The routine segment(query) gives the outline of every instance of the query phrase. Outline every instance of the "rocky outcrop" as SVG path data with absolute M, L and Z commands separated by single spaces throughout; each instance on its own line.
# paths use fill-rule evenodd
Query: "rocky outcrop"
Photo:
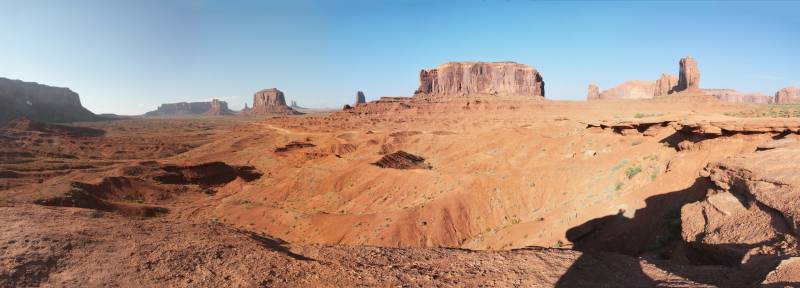
M 151 111 L 144 114 L 144 116 L 151 117 L 176 117 L 185 116 L 208 115 L 229 115 L 233 112 L 229 110 L 226 102 L 215 99 L 210 102 L 189 102 L 169 103 L 160 105 L 157 110 Z
M 420 71 L 420 84 L 415 94 L 417 96 L 446 97 L 456 97 L 468 95 L 484 95 L 517 96 L 543 98 L 545 94 L 544 82 L 540 73 L 534 68 L 530 66 L 513 62 L 450 62 L 433 69 Z
M 774 263 L 787 256 L 798 256 L 798 251 L 796 235 L 800 226 L 800 174 L 795 173 L 800 167 L 800 146 L 795 142 L 785 142 L 770 149 L 737 156 L 709 164 L 702 174 L 712 180 L 718 189 L 703 201 L 686 205 L 681 209 L 682 229 L 682 236 L 685 242 L 714 262 L 729 265 L 744 265 Z
M 672 92 L 675 88 L 679 79 L 673 75 L 667 74 L 662 74 L 660 78 L 656 82 L 655 87 L 654 96 L 662 96 L 667 95 Z
M 779 104 L 791 104 L 800 103 L 800 87 L 787 87 L 780 90 L 775 94 L 774 103 Z
M 687 56 L 679 61 L 680 68 L 679 75 L 678 83 L 675 89 L 675 92 L 679 92 L 689 90 L 695 90 L 699 89 L 700 75 L 696 60 L 690 56 Z
M 358 91 L 356 95 L 356 98 L 355 105 L 364 104 L 366 103 L 366 99 L 364 94 L 362 91 Z
M 0 124 L 16 118 L 24 118 L 41 122 L 71 122 L 99 120 L 103 118 L 82 107 L 79 95 L 68 88 L 53 87 L 32 82 L 26 82 L 4 78 L 0 78 Z
M 721 101 L 741 103 L 751 103 L 768 104 L 773 103 L 773 97 L 759 93 L 742 93 L 732 89 L 702 89 L 701 91 L 706 94 L 713 96 Z
M 604 91 L 600 93 L 598 99 L 652 99 L 656 89 L 655 82 L 651 81 L 634 80 L 630 80 Z
M 204 113 L 205 115 L 214 116 L 218 116 L 233 115 L 233 111 L 230 110 L 226 102 L 218 100 L 219 99 L 213 99 L 211 103 L 211 107 L 210 110 Z
M 600 96 L 599 87 L 593 84 L 588 85 L 587 100 L 598 100 Z
M 245 111 L 243 109 L 243 114 L 254 115 L 290 115 L 301 114 L 287 105 L 286 104 L 285 97 L 283 92 L 275 88 L 260 90 L 254 94 L 252 108 Z
M 662 74 L 660 78 L 654 81 L 630 80 L 604 91 L 600 93 L 598 97 L 591 97 L 587 96 L 587 100 L 614 99 L 648 99 L 656 97 L 684 91 L 695 91 L 699 90 L 700 73 L 697 67 L 697 62 L 691 57 L 681 58 L 680 63 L 679 78 L 669 74 Z

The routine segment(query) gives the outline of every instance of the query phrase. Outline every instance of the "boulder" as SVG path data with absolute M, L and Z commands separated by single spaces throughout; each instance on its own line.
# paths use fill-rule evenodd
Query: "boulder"
M 101 120 L 103 118 L 91 112 L 82 106 L 79 95 L 68 88 L 53 87 L 32 82 L 26 82 L 4 78 L 0 78 L 0 124 L 4 123 L 17 118 L 25 118 L 40 122 L 72 122 Z
M 678 78 L 673 75 L 667 74 L 662 74 L 660 78 L 656 82 L 655 87 L 654 96 L 662 96 L 667 95 L 673 91 L 678 82 Z
M 675 92 L 680 92 L 689 90 L 691 91 L 699 89 L 700 75 L 696 60 L 690 56 L 680 59 L 679 64 L 680 66 L 678 83 L 675 89 Z
M 356 98 L 355 105 L 364 104 L 366 103 L 366 101 L 364 93 L 362 91 L 358 91 L 356 95 Z
M 540 73 L 533 67 L 523 64 L 512 62 L 450 62 L 433 69 L 420 71 L 420 87 L 415 91 L 415 96 L 448 97 L 458 97 L 468 95 L 484 95 L 517 96 L 540 98 L 545 98 L 544 82 Z
M 791 104 L 800 103 L 800 87 L 786 87 L 776 92 L 774 100 L 775 104 Z
M 596 100 L 601 98 L 599 98 L 600 96 L 599 87 L 593 84 L 590 84 L 588 87 L 587 100 Z
M 286 105 L 285 97 L 283 92 L 275 88 L 260 90 L 254 94 L 253 106 L 245 113 L 251 115 L 291 115 L 300 114 L 300 113 Z

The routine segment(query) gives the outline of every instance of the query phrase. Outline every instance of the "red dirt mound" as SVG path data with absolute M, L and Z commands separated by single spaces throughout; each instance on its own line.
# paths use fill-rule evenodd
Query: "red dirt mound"
M 184 166 L 168 165 L 160 168 L 167 173 L 154 177 L 154 180 L 164 184 L 195 184 L 206 187 L 209 186 L 217 186 L 225 184 L 234 180 L 238 177 L 240 177 L 247 181 L 251 181 L 259 178 L 262 174 L 256 170 L 251 166 L 231 166 L 221 162 L 212 162 L 191 166 Z
M 373 164 L 382 168 L 405 169 L 430 169 L 433 167 L 431 165 L 425 162 L 425 158 L 402 151 L 399 151 L 386 155 Z
M 315 147 L 316 145 L 312 143 L 296 141 L 293 141 L 282 147 L 279 147 L 274 150 L 277 153 L 282 153 L 290 151 L 304 148 Z

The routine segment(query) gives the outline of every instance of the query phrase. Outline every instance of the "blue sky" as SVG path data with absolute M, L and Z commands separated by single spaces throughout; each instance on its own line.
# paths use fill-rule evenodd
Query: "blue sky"
M 0 76 L 66 87 L 79 93 L 85 106 L 97 113 L 141 114 L 163 103 L 221 98 L 237 109 L 252 101 L 252 94 L 259 89 L 276 87 L 304 107 L 337 107 L 353 101 L 357 90 L 365 91 L 368 100 L 384 96 L 411 95 L 417 86 L 419 70 L 450 61 L 514 61 L 535 66 L 544 76 L 548 99 L 584 100 L 588 83 L 597 83 L 603 90 L 629 79 L 655 80 L 663 72 L 677 74 L 679 58 L 690 54 L 698 60 L 702 75 L 701 88 L 731 88 L 746 92 L 761 92 L 771 95 L 782 87 L 800 84 L 800 2 L 555 2 L 517 1 L 142 1 L 0 1 Z

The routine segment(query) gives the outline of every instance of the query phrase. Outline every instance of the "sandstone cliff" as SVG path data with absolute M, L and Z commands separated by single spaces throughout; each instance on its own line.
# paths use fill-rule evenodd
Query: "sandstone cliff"
M 259 91 L 254 94 L 252 108 L 244 110 L 241 113 L 248 115 L 291 115 L 300 114 L 300 113 L 286 105 L 284 93 L 276 88 L 272 88 Z
M 656 82 L 655 87 L 654 96 L 663 96 L 673 92 L 678 81 L 678 78 L 673 75 L 667 74 L 662 74 L 660 78 Z
M 634 80 L 630 80 L 606 90 L 600 93 L 598 99 L 648 99 L 653 98 L 656 89 L 656 83 L 652 81 Z
M 233 115 L 234 113 L 228 107 L 227 103 L 223 101 L 221 101 L 217 99 L 212 99 L 211 104 L 210 110 L 209 110 L 203 114 L 205 115 L 216 116 Z
M 206 115 L 228 115 L 233 114 L 231 110 L 229 110 L 226 102 L 215 99 L 210 102 L 190 102 L 168 103 L 160 105 L 156 110 L 145 113 L 144 116 L 151 117 L 172 117 L 179 116 Z
M 700 75 L 696 60 L 690 56 L 687 56 L 679 61 L 680 70 L 679 73 L 678 85 L 676 86 L 675 91 L 678 92 L 689 90 L 695 90 L 699 89 Z
M 776 92 L 774 100 L 775 104 L 791 104 L 800 103 L 800 87 L 786 87 Z
M 101 117 L 82 107 L 79 95 L 68 88 L 53 87 L 32 82 L 26 82 L 4 78 L 0 78 L 0 124 L 16 118 L 27 118 L 31 120 L 42 122 L 71 122 L 100 120 Z
M 598 100 L 600 96 L 599 87 L 593 84 L 588 85 L 587 100 Z
M 414 95 L 420 95 L 438 97 L 455 97 L 467 95 L 485 95 L 518 96 L 541 98 L 545 96 L 544 82 L 540 73 L 534 68 L 530 66 L 513 62 L 450 62 L 433 69 L 420 71 L 420 85 Z
M 706 94 L 713 96 L 718 99 L 724 101 L 728 102 L 745 103 L 749 103 L 770 104 L 774 102 L 773 97 L 759 93 L 742 93 L 738 91 L 731 89 L 702 89 L 701 91 Z

